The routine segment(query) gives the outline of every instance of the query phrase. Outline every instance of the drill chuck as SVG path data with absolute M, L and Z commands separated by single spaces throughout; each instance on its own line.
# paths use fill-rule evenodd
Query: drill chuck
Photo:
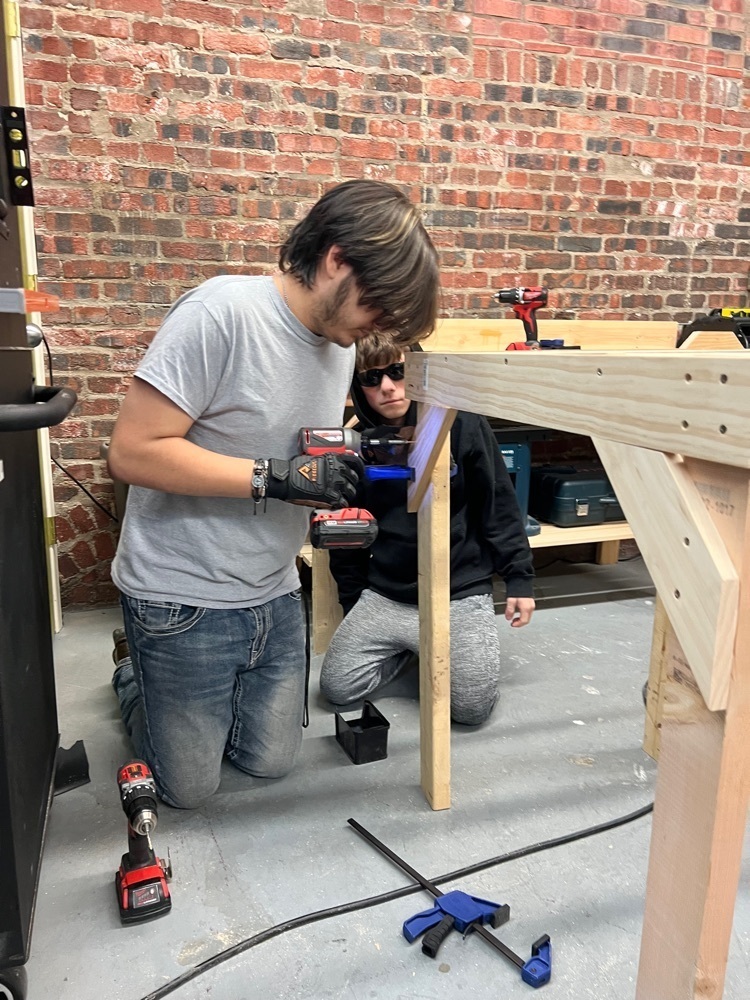
M 156 827 L 158 818 L 157 813 L 157 800 L 155 783 L 149 767 L 143 761 L 131 761 L 118 770 L 117 782 L 123 808 L 129 824 L 136 835 L 148 836 Z
M 134 817 L 129 821 L 134 833 L 140 836 L 149 836 L 156 828 L 158 820 L 157 814 L 149 808 L 136 810 Z
M 538 306 L 545 306 L 548 301 L 548 291 L 547 287 L 541 286 L 519 286 L 515 287 L 503 288 L 496 292 L 494 297 L 502 304 L 513 305 L 520 305 L 533 303 Z

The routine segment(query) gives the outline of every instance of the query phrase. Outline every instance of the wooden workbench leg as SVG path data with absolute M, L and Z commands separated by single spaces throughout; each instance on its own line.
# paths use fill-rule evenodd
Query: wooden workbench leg
M 619 561 L 620 541 L 615 539 L 597 543 L 595 560 L 598 565 L 608 565 L 615 564 Z
M 669 654 L 669 674 L 667 679 L 641 953 L 636 998 L 645 1000 L 721 1000 L 738 882 L 748 802 L 747 736 L 750 724 L 746 692 L 731 691 L 726 721 L 721 713 L 708 711 L 690 671 L 676 649 Z
M 655 608 L 650 663 L 647 692 L 643 747 L 644 751 L 655 760 L 659 759 L 661 727 L 666 686 L 668 662 L 667 647 L 675 637 L 662 600 L 657 595 Z
M 446 437 L 435 462 L 428 487 L 420 506 L 418 524 L 420 636 L 420 718 L 421 786 L 428 801 L 434 810 L 450 808 L 450 555 L 448 482 L 450 442 Z
M 675 636 L 668 630 L 665 649 L 667 667 L 658 772 L 641 955 L 637 984 L 636 1000 L 720 1000 L 723 991 L 750 793 L 750 528 L 747 512 L 747 485 L 726 480 L 719 505 L 711 501 L 716 494 L 705 488 L 700 489 L 716 522 L 726 519 L 722 532 L 740 575 L 740 606 L 726 712 L 710 712 L 706 706 Z M 698 488 L 711 483 L 706 473 Z
M 326 652 L 332 636 L 342 619 L 343 613 L 338 598 L 338 589 L 329 569 L 329 553 L 325 550 L 312 548 L 312 647 L 314 656 Z

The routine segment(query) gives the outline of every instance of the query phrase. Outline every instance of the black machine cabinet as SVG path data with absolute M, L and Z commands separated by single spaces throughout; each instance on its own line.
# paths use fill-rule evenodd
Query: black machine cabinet
M 0 966 L 20 964 L 26 961 L 45 824 L 50 799 L 58 741 L 38 449 L 36 431 L 0 432 L 0 458 L 3 474 L 0 489 L 0 845 Z M 0 350 L 0 414 L 9 401 L 30 402 L 30 359 L 27 354 Z
M 48 812 L 53 788 L 59 739 L 56 705 L 39 454 L 37 428 L 61 421 L 77 399 L 69 389 L 34 388 L 29 347 L 17 344 L 15 317 L 0 314 L 0 995 L 22 999 L 25 991 L 25 971 L 20 969 L 28 957 L 33 916 Z M 26 337 L 25 319 L 21 317 L 22 337 Z
M 47 817 L 53 789 L 59 737 L 56 706 L 38 434 L 36 428 L 61 422 L 77 400 L 70 390 L 35 385 L 25 312 L 0 312 L 0 996 L 21 1000 L 25 994 L 25 962 L 28 956 Z M 4 309 L 23 309 L 23 279 L 17 205 L 30 204 L 31 178 L 8 177 L 14 166 L 8 143 L 26 143 L 23 110 L 9 107 L 4 24 L 0 21 L 0 216 L 0 303 Z M 17 158 L 28 174 L 28 156 Z

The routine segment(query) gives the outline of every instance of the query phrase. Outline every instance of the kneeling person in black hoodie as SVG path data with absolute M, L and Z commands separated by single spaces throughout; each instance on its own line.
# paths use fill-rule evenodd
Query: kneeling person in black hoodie
M 456 722 L 477 726 L 489 717 L 497 700 L 502 654 L 492 598 L 492 577 L 495 572 L 506 581 L 506 619 L 514 628 L 529 624 L 534 608 L 532 556 L 510 477 L 486 418 L 459 411 L 451 431 L 450 522 L 451 560 L 451 718 Z M 322 667 L 320 683 L 322 694 L 337 706 L 361 700 L 394 678 L 419 648 L 419 622 L 417 585 L 417 514 L 407 512 L 407 480 L 361 481 L 356 502 L 376 516 L 379 529 L 375 544 L 368 550 L 330 550 L 330 564 L 345 617 L 333 636 Z M 358 342 L 352 397 L 360 423 L 358 429 L 413 427 L 416 423 L 416 405 L 405 398 L 403 353 L 383 334 Z

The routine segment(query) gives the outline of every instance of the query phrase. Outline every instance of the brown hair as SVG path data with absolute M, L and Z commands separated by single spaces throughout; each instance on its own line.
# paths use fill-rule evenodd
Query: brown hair
M 384 333 L 377 333 L 369 336 L 357 342 L 355 368 L 357 372 L 376 367 L 385 367 L 400 360 L 403 352 L 402 347 L 395 343 L 392 337 Z
M 360 294 L 359 303 L 383 313 L 377 325 L 390 332 L 396 345 L 405 346 L 427 337 L 433 330 L 437 319 L 439 295 L 439 274 L 437 253 L 423 225 L 418 208 L 397 188 L 384 182 L 368 180 L 352 180 L 338 185 L 327 192 L 295 226 L 280 250 L 279 265 L 282 272 L 288 272 L 308 288 L 313 287 L 321 259 L 332 246 L 338 247 L 343 261 L 351 266 Z

